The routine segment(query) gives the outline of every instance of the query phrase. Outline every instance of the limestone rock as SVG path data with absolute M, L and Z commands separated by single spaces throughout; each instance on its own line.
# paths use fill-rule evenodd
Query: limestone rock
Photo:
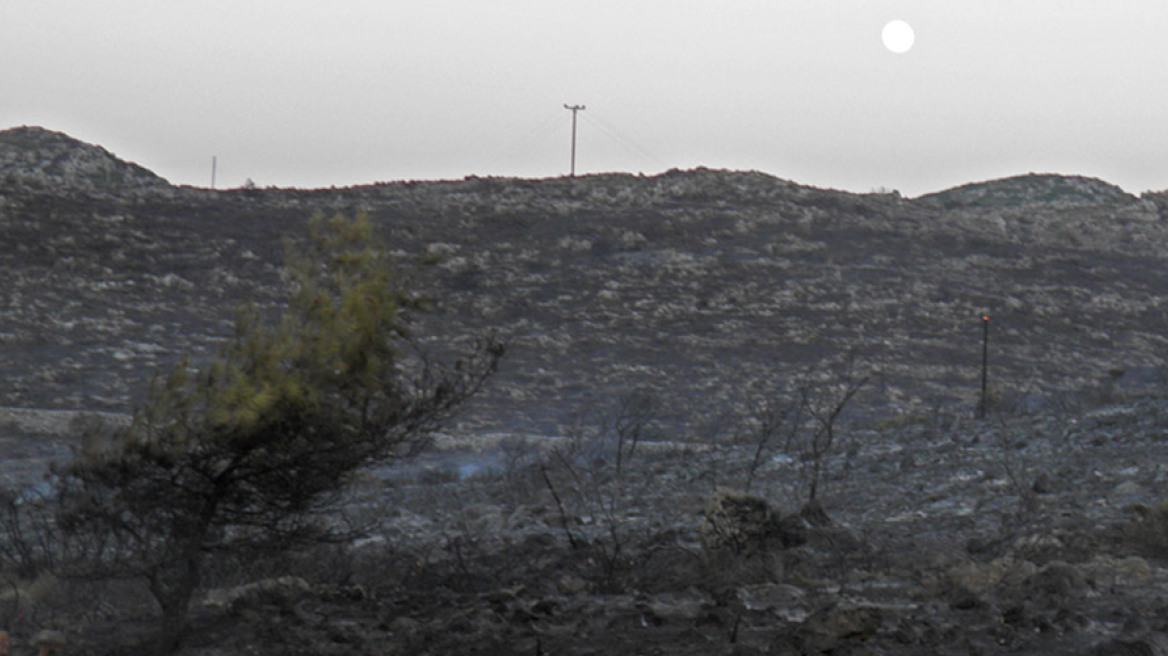
M 1031 594 L 1047 595 L 1057 597 L 1065 597 L 1081 594 L 1087 586 L 1086 580 L 1082 572 L 1075 566 L 1062 561 L 1054 561 L 1046 565 L 1025 580 L 1022 586 L 1025 591 Z
M 850 650 L 863 643 L 878 631 L 883 621 L 883 613 L 879 608 L 872 606 L 846 606 L 831 604 L 812 613 L 803 623 L 795 625 L 777 637 L 770 647 L 770 654 L 854 653 Z
M 1162 633 L 1155 633 L 1144 637 L 1136 638 L 1115 638 L 1104 642 L 1096 646 L 1088 652 L 1089 656 L 1168 656 L 1168 636 Z
M 206 606 L 224 608 L 235 610 L 254 605 L 271 603 L 282 604 L 290 602 L 311 591 L 311 585 L 301 577 L 286 576 L 272 579 L 268 579 L 231 588 L 214 589 L 207 592 L 202 603 Z
M 727 488 L 719 488 L 706 502 L 699 534 L 703 549 L 708 553 L 728 550 L 738 554 L 748 551 L 764 551 L 777 547 L 791 546 L 799 542 L 798 536 L 791 526 L 785 526 L 778 512 L 764 499 Z
M 103 148 L 79 141 L 64 134 L 37 127 L 24 126 L 0 132 L 0 169 L 6 182 L 38 188 L 68 189 L 91 192 L 123 192 L 136 190 L 169 188 L 169 184 L 162 178 L 142 167 L 119 159 Z

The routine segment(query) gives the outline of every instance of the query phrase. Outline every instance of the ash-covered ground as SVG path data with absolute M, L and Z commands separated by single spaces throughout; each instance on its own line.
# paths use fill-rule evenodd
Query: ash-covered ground
M 416 318 L 417 344 L 443 358 L 489 332 L 512 344 L 498 377 L 421 460 L 373 471 L 354 482 L 354 509 L 380 521 L 369 541 L 243 571 L 226 566 L 212 575 L 186 653 L 781 654 L 1168 653 L 1163 489 L 1165 253 L 1168 201 L 1162 192 L 1135 197 L 1096 179 L 1033 175 L 963 187 L 918 199 L 814 189 L 761 174 L 703 170 L 542 180 L 484 179 L 313 190 L 177 188 L 78 142 L 25 134 L 0 138 L 0 406 L 0 476 L 17 487 L 36 485 L 52 461 L 67 457 L 88 412 L 123 422 L 155 373 L 184 355 L 206 359 L 230 332 L 237 305 L 250 302 L 275 315 L 283 301 L 282 239 L 297 236 L 312 213 L 368 212 L 391 250 L 401 279 L 431 300 L 434 311 Z M 154 611 L 138 591 L 59 581 L 23 598 L 32 610 L 16 625 L 18 601 L 0 596 L 0 612 L 20 642 L 36 628 L 69 624 L 74 653 L 118 653 L 146 629 Z M 759 411 L 768 401 L 830 403 L 835 385 L 867 379 L 838 418 L 833 448 L 817 457 L 804 447 L 813 424 L 794 422 L 763 442 Z M 774 511 L 727 552 L 701 538 L 720 497 L 745 487 Z M 616 460 L 612 418 L 628 398 L 652 400 L 639 447 Z M 979 419 L 983 315 L 990 316 L 989 413 Z M 801 516 L 815 463 L 821 467 L 820 512 Z

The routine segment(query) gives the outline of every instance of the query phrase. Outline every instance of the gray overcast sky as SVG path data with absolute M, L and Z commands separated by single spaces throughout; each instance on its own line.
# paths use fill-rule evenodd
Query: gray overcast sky
M 1101 177 L 1134 192 L 1168 188 L 1168 4 L 1160 0 L 336 0 L 4 0 L 0 7 L 0 128 L 37 124 L 98 144 L 179 184 L 209 185 L 212 154 L 219 157 L 219 186 L 237 186 L 249 177 L 258 184 L 308 187 L 480 175 L 557 176 L 568 171 L 571 115 L 563 103 L 587 105 L 579 117 L 578 173 L 702 167 L 759 170 L 805 184 L 862 191 L 885 187 L 913 196 L 967 182 L 1029 172 L 1061 172 Z M 896 17 L 910 22 L 917 35 L 914 49 L 893 55 L 879 41 L 883 24 Z

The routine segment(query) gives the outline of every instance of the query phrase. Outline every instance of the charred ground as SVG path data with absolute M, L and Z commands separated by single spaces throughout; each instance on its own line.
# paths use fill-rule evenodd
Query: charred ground
M 513 342 L 504 369 L 449 432 L 461 446 L 365 483 L 386 521 L 383 535 L 362 550 L 251 575 L 302 573 L 306 584 L 268 597 L 206 607 L 205 639 L 193 639 L 191 653 L 242 653 L 262 640 L 288 653 L 355 653 L 399 648 L 415 653 L 624 653 L 632 643 L 647 653 L 970 653 L 1086 653 L 1111 639 L 1157 646 L 1166 621 L 1157 504 L 1163 483 L 1164 344 L 1168 284 L 1161 275 L 1168 236 L 1168 195 L 1132 196 L 1100 181 L 1068 176 L 1021 176 L 916 198 L 815 189 L 754 172 L 674 171 L 649 177 L 616 174 L 542 180 L 478 178 L 319 190 L 249 189 L 220 191 L 175 187 L 101 149 L 34 131 L 0 138 L 0 271 L 5 281 L 0 309 L 0 405 L 37 412 L 8 412 L 4 422 L 5 476 L 29 481 L 49 459 L 67 456 L 72 411 L 128 412 L 156 369 L 186 353 L 207 354 L 230 333 L 236 303 L 250 301 L 271 309 L 282 295 L 282 236 L 296 233 L 311 214 L 367 211 L 396 255 L 400 275 L 433 300 L 416 333 L 433 350 L 487 329 Z M 754 450 L 745 419 L 761 393 L 797 395 L 799 382 L 835 371 L 851 356 L 872 379 L 850 405 L 826 505 L 832 526 L 809 526 L 806 545 L 720 564 L 697 545 L 705 500 L 720 486 L 741 487 Z M 617 399 L 652 394 L 656 411 L 646 436 L 675 446 L 635 457 L 618 478 L 598 426 Z M 798 508 L 800 463 L 777 447 L 767 452 L 755 491 L 789 512 Z M 991 316 L 992 418 L 976 422 L 982 314 Z M 92 618 L 76 648 L 93 654 L 119 642 Z M 588 459 L 557 459 L 573 436 L 595 436 Z M 606 561 L 619 538 L 628 560 Z M 468 479 L 476 461 L 495 466 Z M 224 586 L 249 578 L 224 571 Z M 108 610 L 127 628 L 125 609 Z M 603 488 L 609 511 L 592 497 Z

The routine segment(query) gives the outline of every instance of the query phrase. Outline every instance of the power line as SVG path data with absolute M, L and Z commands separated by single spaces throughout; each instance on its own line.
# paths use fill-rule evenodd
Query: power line
M 644 147 L 634 139 L 626 135 L 612 123 L 606 120 L 603 115 L 590 112 L 585 118 L 592 125 L 599 129 L 602 133 L 627 152 L 641 160 L 655 166 L 664 166 L 663 162 L 650 151 Z
M 494 158 L 487 170 L 492 171 L 498 168 L 503 163 L 515 158 L 525 158 L 537 152 L 544 153 L 561 118 L 550 112 L 517 139 L 509 140 L 510 146 Z M 609 141 L 644 164 L 650 167 L 665 167 L 663 161 L 650 150 L 619 128 L 602 113 L 598 114 L 591 110 L 581 118 L 589 125 L 589 129 L 595 129 L 603 141 Z M 564 108 L 573 111 L 573 126 L 571 158 L 571 175 L 575 176 L 575 164 L 578 139 L 579 118 L 577 112 L 586 109 L 583 105 L 574 106 L 565 104 Z
M 491 161 L 486 171 L 492 171 L 516 158 L 525 158 L 537 151 L 544 152 L 550 143 L 549 139 L 561 126 L 561 115 L 555 114 L 549 112 L 536 127 L 529 129 L 521 138 L 510 140 L 510 146 Z

